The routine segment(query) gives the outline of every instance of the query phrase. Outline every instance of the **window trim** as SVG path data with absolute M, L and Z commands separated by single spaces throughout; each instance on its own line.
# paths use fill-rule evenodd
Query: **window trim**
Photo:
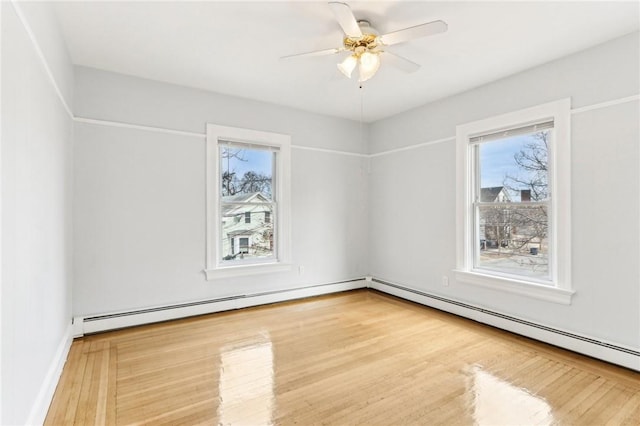
M 217 125 L 207 122 L 206 131 L 206 265 L 205 274 L 207 280 L 273 272 L 287 271 L 291 269 L 291 207 L 290 203 L 291 183 L 291 139 L 290 135 Z M 220 194 L 219 176 L 220 172 L 220 163 L 219 144 L 226 142 L 245 144 L 250 148 L 257 145 L 277 148 L 279 152 L 276 156 L 274 172 L 277 176 L 275 192 L 278 198 L 276 204 L 278 211 L 271 216 L 275 223 L 276 235 L 275 254 L 274 258 L 267 261 L 245 262 L 237 264 L 223 264 L 221 260 L 219 238 L 220 211 L 218 207 Z
M 570 97 L 552 102 L 456 126 L 457 190 L 456 205 L 456 280 L 466 284 L 470 284 L 558 303 L 570 304 L 573 293 L 571 281 L 571 247 L 570 140 Z M 554 135 L 549 152 L 549 180 L 552 196 L 550 206 L 551 223 L 549 229 L 549 243 L 553 249 L 550 254 L 553 258 L 550 285 L 541 284 L 539 280 L 528 279 L 524 276 L 506 276 L 486 270 L 474 270 L 474 234 L 472 188 L 474 181 L 474 160 L 472 138 L 482 134 L 488 134 L 545 120 L 551 118 L 554 122 Z

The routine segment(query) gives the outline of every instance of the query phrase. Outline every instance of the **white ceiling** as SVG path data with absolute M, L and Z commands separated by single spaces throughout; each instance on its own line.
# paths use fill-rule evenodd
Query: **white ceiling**
M 356 78 L 349 80 L 338 73 L 335 64 L 345 55 L 279 60 L 284 55 L 341 46 L 342 33 L 326 2 L 307 1 L 269 2 L 220 1 L 198 2 L 60 2 L 55 7 L 72 60 L 76 64 L 258 100 L 355 120 L 374 121 L 447 96 L 467 90 L 640 29 L 639 2 L 496 2 L 354 1 L 349 3 L 357 19 L 367 19 L 381 34 L 438 19 L 448 22 L 449 32 L 395 46 L 394 52 L 421 64 L 422 68 L 416 73 L 406 74 L 383 63 L 378 74 L 359 89 Z

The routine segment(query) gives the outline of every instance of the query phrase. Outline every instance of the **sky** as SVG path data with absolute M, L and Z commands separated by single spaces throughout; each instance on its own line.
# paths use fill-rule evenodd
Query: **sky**
M 506 175 L 526 177 L 525 172 L 518 167 L 514 157 L 515 154 L 523 149 L 525 144 L 535 141 L 532 135 L 520 135 L 489 142 L 481 143 L 480 148 L 481 176 L 481 188 L 490 187 L 503 186 Z
M 520 135 L 480 144 L 481 178 L 481 187 L 488 187 L 503 186 L 505 177 L 508 173 L 513 176 L 523 176 L 523 171 L 519 169 L 514 159 L 514 155 L 523 149 L 525 144 L 534 140 L 531 134 L 527 135 Z M 272 174 L 272 151 L 256 149 L 241 149 L 241 156 L 245 161 L 235 158 L 230 158 L 228 164 L 226 159 L 222 159 L 222 172 L 226 171 L 228 167 L 239 179 L 248 171 L 270 175 Z
M 231 172 L 236 172 L 236 176 L 240 178 L 248 171 L 252 171 L 270 176 L 272 175 L 272 159 L 273 153 L 272 151 L 256 149 L 242 149 L 240 156 L 247 161 L 242 161 L 236 158 L 230 158 L 228 165 Z M 227 159 L 222 159 L 222 172 L 227 171 Z

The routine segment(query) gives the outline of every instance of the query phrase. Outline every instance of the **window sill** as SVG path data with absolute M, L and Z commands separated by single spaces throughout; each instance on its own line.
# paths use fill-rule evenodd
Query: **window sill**
M 574 291 L 559 288 L 531 282 L 479 273 L 459 270 L 455 270 L 456 280 L 463 283 L 468 284 L 475 285 L 508 293 L 516 294 L 560 304 L 570 305 Z
M 226 266 L 213 269 L 205 269 L 206 279 L 208 280 L 212 280 L 220 278 L 227 278 L 261 274 L 270 273 L 289 271 L 292 269 L 292 264 L 288 263 L 281 263 L 267 263 L 247 265 L 242 265 Z

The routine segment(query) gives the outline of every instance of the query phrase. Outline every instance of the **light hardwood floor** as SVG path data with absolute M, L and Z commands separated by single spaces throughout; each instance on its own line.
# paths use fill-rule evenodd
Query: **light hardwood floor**
M 131 424 L 230 424 L 257 425 L 266 424 L 467 425 L 476 424 L 499 425 L 567 424 L 584 425 L 640 425 L 640 374 L 366 289 L 304 300 L 216 314 L 90 336 L 74 341 L 46 421 L 46 425 Z

